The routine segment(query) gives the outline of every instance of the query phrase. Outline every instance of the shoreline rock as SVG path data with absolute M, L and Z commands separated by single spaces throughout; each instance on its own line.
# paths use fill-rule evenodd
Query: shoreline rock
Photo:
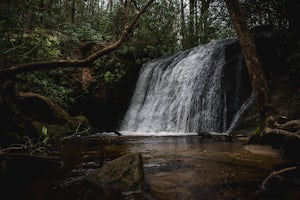
M 144 188 L 144 177 L 143 162 L 141 154 L 137 153 L 130 153 L 132 154 L 127 154 L 121 157 L 109 162 L 106 164 L 96 172 L 85 177 L 85 180 L 99 186 L 103 189 L 107 190 L 111 190 L 119 192 L 123 194 L 134 193 L 142 193 Z

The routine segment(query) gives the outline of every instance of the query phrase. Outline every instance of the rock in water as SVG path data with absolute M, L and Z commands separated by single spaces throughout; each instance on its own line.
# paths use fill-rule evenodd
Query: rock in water
M 106 188 L 110 187 L 110 188 L 124 193 L 133 192 L 139 192 L 143 191 L 144 183 L 143 161 L 141 154 L 137 153 L 133 153 L 131 154 L 127 154 L 106 164 L 98 171 L 86 177 L 86 180 L 102 187 Z

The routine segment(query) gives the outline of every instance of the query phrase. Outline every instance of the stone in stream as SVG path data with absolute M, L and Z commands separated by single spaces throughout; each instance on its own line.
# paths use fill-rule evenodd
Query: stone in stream
M 121 157 L 109 162 L 96 172 L 90 175 L 85 178 L 88 182 L 91 182 L 105 189 L 114 190 L 120 192 L 124 194 L 133 193 L 142 193 L 144 186 L 144 179 L 143 162 L 141 154 L 137 153 L 130 153 L 132 154 L 127 154 Z

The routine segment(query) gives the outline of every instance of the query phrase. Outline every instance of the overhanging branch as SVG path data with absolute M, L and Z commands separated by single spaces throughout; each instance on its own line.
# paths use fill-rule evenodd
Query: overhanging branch
M 9 77 L 13 75 L 25 72 L 32 71 L 49 69 L 77 67 L 88 67 L 92 65 L 94 61 L 95 61 L 101 57 L 110 53 L 119 48 L 123 44 L 130 33 L 131 33 L 140 17 L 155 0 L 150 0 L 140 9 L 138 13 L 135 14 L 131 22 L 129 22 L 129 12 L 132 0 L 129 0 L 126 8 L 125 21 L 124 28 L 122 33 L 118 40 L 112 44 L 105 47 L 93 53 L 87 57 L 83 59 L 79 60 L 60 60 L 40 62 L 35 62 L 12 66 L 4 69 L 0 69 L 0 78 Z

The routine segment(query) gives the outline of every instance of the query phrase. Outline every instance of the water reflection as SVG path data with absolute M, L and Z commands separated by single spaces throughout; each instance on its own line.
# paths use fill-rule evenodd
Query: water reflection
M 5 188 L 4 192 L 13 199 L 41 199 L 45 200 L 60 199 L 71 200 L 83 199 L 104 200 L 137 199 L 185 200 L 188 199 L 202 200 L 215 199 L 222 200 L 243 199 L 241 200 L 253 199 L 256 191 L 261 182 L 272 170 L 275 165 L 284 162 L 278 158 L 252 154 L 245 149 L 240 141 L 231 142 L 228 138 L 214 139 L 204 139 L 198 136 L 137 137 L 129 136 L 118 137 L 95 135 L 96 136 L 83 137 L 65 141 L 62 145 L 61 153 L 65 166 L 60 172 L 50 177 L 39 177 L 35 180 L 24 179 L 17 177 L 1 183 Z M 93 172 L 98 169 L 107 162 L 130 152 L 139 152 L 143 155 L 146 186 L 144 198 L 136 197 L 134 193 L 123 197 L 116 193 L 110 193 L 106 191 L 102 191 L 96 186 L 82 180 L 86 175 Z
M 156 199 L 205 199 L 253 199 L 258 187 L 263 179 L 277 163 L 284 162 L 277 158 L 251 154 L 251 153 L 244 149 L 242 142 L 237 141 L 233 142 L 222 139 L 219 141 L 211 139 L 209 140 L 196 136 L 187 136 L 183 137 L 131 137 L 124 139 L 130 152 L 139 152 L 143 155 L 146 181 L 150 192 Z

